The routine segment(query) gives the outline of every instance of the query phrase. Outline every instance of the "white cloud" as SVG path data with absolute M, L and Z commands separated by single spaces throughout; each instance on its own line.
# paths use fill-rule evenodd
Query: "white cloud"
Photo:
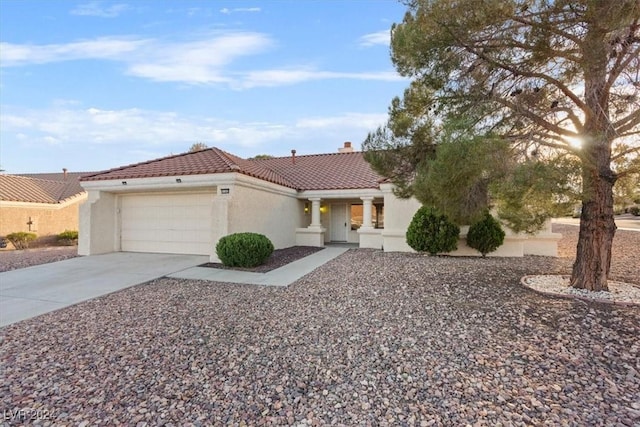
M 306 69 L 301 69 L 282 69 L 251 71 L 243 75 L 241 79 L 232 85 L 238 89 L 246 89 L 256 87 L 270 87 L 296 84 L 309 81 L 320 80 L 340 79 L 353 80 L 402 81 L 404 78 L 395 72 L 391 71 L 386 72 L 337 72 Z
M 177 82 L 191 84 L 223 84 L 238 90 L 260 87 L 272 87 L 297 84 L 310 81 L 343 79 L 348 80 L 399 81 L 404 79 L 394 71 L 370 72 L 350 72 L 328 71 L 305 67 L 240 71 L 231 70 L 231 64 L 242 57 L 258 55 L 266 52 L 276 45 L 275 41 L 266 34 L 251 32 L 218 32 L 193 40 L 168 42 L 156 39 L 146 39 L 131 37 L 105 37 L 62 44 L 36 45 L 24 44 L 0 43 L 0 67 L 10 67 L 76 60 L 108 60 L 123 63 L 126 74 L 161 82 Z
M 368 47 L 380 45 L 388 46 L 390 43 L 390 30 L 383 30 L 376 32 L 367 34 L 360 37 L 359 42 L 360 46 L 364 47 Z
M 239 57 L 259 54 L 270 48 L 274 43 L 268 36 L 258 33 L 232 33 L 192 42 L 168 44 L 152 53 L 148 52 L 147 57 L 131 64 L 128 70 L 129 74 L 158 81 L 171 81 L 191 83 L 221 83 L 230 81 L 230 77 L 226 76 L 224 67 Z
M 129 5 L 121 3 L 117 4 L 103 5 L 104 2 L 98 1 L 92 1 L 90 2 L 78 5 L 69 12 L 72 14 L 82 16 L 92 16 L 106 18 L 113 18 L 119 16 L 123 12 L 130 9 Z
M 230 9 L 228 8 L 224 8 L 220 10 L 220 13 L 224 14 L 241 13 L 256 13 L 261 12 L 261 8 L 257 7 L 250 7 L 248 8 L 234 8 Z
M 387 113 L 347 113 L 339 116 L 321 117 L 315 117 L 299 119 L 296 124 L 296 127 L 302 129 L 333 129 L 331 128 L 341 129 L 349 127 L 369 131 L 373 130 L 387 121 L 388 117 Z
M 34 45 L 21 45 L 4 42 L 0 43 L 0 63 L 2 67 L 7 67 L 56 62 L 84 59 L 105 59 L 114 60 L 122 58 L 126 55 L 141 50 L 144 46 L 149 44 L 149 40 L 139 39 L 113 38 L 104 37 L 91 40 L 74 42 L 66 44 Z
M 186 151 L 193 142 L 201 141 L 211 146 L 217 146 L 238 155 L 247 157 L 261 153 L 286 155 L 291 148 L 297 148 L 302 153 L 332 152 L 345 140 L 358 141 L 364 139 L 367 133 L 385 122 L 388 116 L 384 113 L 360 113 L 354 112 L 328 117 L 321 116 L 300 118 L 293 122 L 278 122 L 234 121 L 218 118 L 180 115 L 174 112 L 153 111 L 134 108 L 115 110 L 96 108 L 63 108 L 55 106 L 49 109 L 19 109 L 2 105 L 3 114 L 0 118 L 0 129 L 8 147 L 16 146 L 17 152 L 22 152 L 17 145 L 34 147 L 55 145 L 67 149 L 75 148 L 79 156 L 88 155 L 94 149 L 104 150 L 116 146 L 119 150 L 160 153 L 179 152 Z M 90 168 L 104 168 L 119 166 L 116 164 L 107 164 Z M 100 160 L 86 157 L 85 161 L 94 163 Z M 13 159 L 7 158 L 6 163 L 16 163 Z M 146 159 L 134 158 L 129 161 L 137 161 Z

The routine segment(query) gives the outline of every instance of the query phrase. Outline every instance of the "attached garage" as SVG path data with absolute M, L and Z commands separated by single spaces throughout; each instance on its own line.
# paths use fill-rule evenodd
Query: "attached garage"
M 156 193 L 122 195 L 120 202 L 120 245 L 122 251 L 209 255 L 211 251 L 212 231 L 212 201 L 215 196 L 214 192 L 190 193 L 172 193 L 160 192 Z

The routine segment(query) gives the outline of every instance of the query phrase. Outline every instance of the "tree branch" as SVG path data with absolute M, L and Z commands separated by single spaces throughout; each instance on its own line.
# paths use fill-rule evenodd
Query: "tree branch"
M 632 147 L 619 153 L 611 157 L 612 162 L 625 156 L 632 153 L 640 153 L 640 147 Z
M 567 32 L 561 30 L 552 26 L 544 26 L 545 29 L 559 36 L 571 41 L 577 45 L 581 45 L 581 40 L 577 37 Z M 542 27 L 544 24 L 528 20 L 523 17 L 514 16 L 512 19 L 517 22 L 530 27 Z
M 544 119 L 538 115 L 527 109 L 522 108 L 513 103 L 502 98 L 493 98 L 496 102 L 510 109 L 515 112 L 521 112 L 524 116 L 528 118 L 538 125 L 547 130 L 554 133 L 570 137 L 575 137 L 578 135 L 576 133 L 569 130 L 553 124 Z
M 636 126 L 640 125 L 640 110 L 635 110 L 634 112 L 623 118 L 612 124 L 615 130 L 617 134 L 622 134 L 632 129 Z
M 609 91 L 617 79 L 620 75 L 633 60 L 637 59 L 640 53 L 640 46 L 631 52 L 625 57 L 624 56 L 627 52 L 618 55 L 616 62 L 612 68 L 608 79 L 606 83 L 605 90 Z M 622 58 L 625 58 L 624 61 L 622 61 Z M 624 47 L 627 49 L 627 46 Z
M 459 38 L 447 27 L 446 27 L 452 37 L 454 37 L 468 52 L 481 58 L 497 67 L 510 72 L 516 75 L 533 78 L 541 79 L 555 86 L 563 93 L 574 102 L 576 106 L 582 110 L 586 115 L 588 112 L 588 106 L 564 84 L 558 80 L 544 73 L 525 71 L 493 59 L 484 53 L 467 44 Z

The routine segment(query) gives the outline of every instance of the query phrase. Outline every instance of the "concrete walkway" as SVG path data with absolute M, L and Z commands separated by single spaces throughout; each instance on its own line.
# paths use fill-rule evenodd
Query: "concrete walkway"
M 195 267 L 184 270 L 168 275 L 169 277 L 185 279 L 214 281 L 218 282 L 262 285 L 273 286 L 287 286 L 325 263 L 349 250 L 347 247 L 326 247 L 326 248 L 313 254 L 266 273 L 256 273 L 204 267 Z
M 117 252 L 108 254 L 82 257 L 0 273 L 0 327 L 65 307 L 138 284 L 197 265 L 208 262 L 208 256 Z

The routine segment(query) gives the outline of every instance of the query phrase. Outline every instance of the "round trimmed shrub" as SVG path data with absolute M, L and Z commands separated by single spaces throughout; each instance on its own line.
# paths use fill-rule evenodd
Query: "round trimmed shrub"
M 459 236 L 460 230 L 458 226 L 450 221 L 446 216 L 437 212 L 433 207 L 422 206 L 415 214 L 407 230 L 406 237 L 407 244 L 416 251 L 421 252 L 427 252 L 431 255 L 436 255 L 437 253 L 450 252 L 457 249 L 457 244 Z
M 228 235 L 220 239 L 216 246 L 216 252 L 218 257 L 225 266 L 234 267 L 243 267 L 248 268 L 257 266 L 263 264 L 272 253 L 274 249 L 272 242 L 265 236 L 257 233 L 246 232 Z
M 482 219 L 470 226 L 467 236 L 467 245 L 477 250 L 485 257 L 487 253 L 495 251 L 495 250 L 504 243 L 505 234 L 499 222 L 487 212 Z

